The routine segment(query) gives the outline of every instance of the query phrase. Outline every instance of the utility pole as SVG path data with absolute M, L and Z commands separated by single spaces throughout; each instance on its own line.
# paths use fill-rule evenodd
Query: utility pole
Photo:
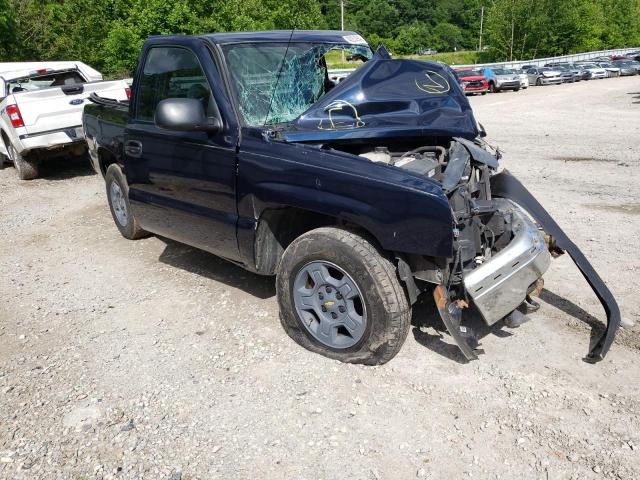
M 481 8 L 480 30 L 479 40 L 479 44 L 478 51 L 481 52 L 482 52 L 482 43 L 483 27 L 484 9 L 484 5 L 482 5 Z
M 344 0 L 341 0 L 340 4 L 341 10 L 341 31 L 344 31 Z M 344 50 L 341 50 L 341 58 L 343 64 L 345 61 L 345 57 Z
M 515 21 L 515 17 L 513 11 L 512 12 L 511 38 L 510 47 L 510 61 L 513 61 L 513 49 L 514 39 Z

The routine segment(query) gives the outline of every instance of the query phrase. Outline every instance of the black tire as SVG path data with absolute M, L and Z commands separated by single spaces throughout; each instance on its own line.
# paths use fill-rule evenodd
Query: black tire
M 132 240 L 145 237 L 149 233 L 142 229 L 132 212 L 128 196 L 128 186 L 125 176 L 120 168 L 117 164 L 113 164 L 108 167 L 105 177 L 106 192 L 113 220 L 123 237 Z M 121 194 L 121 198 L 114 197 L 115 183 Z M 120 213 L 124 210 L 125 216 Z
M 7 143 L 7 150 L 10 160 L 14 163 L 18 176 L 22 180 L 30 180 L 35 179 L 38 175 L 38 167 L 35 162 L 26 158 L 16 151 L 14 147 L 11 143 Z
M 483 96 L 487 94 L 487 92 L 481 92 L 481 96 L 482 94 Z
M 540 78 L 537 78 L 536 82 L 536 86 L 542 86 L 542 82 Z
M 394 263 L 363 237 L 350 231 L 333 227 L 323 227 L 306 233 L 291 243 L 285 251 L 278 268 L 276 285 L 282 325 L 289 336 L 301 346 L 311 351 L 343 362 L 373 365 L 386 363 L 396 355 L 405 341 L 410 327 L 411 309 L 406 293 L 398 277 Z M 305 266 L 314 261 L 328 262 L 340 268 L 350 276 L 362 294 L 366 321 L 363 334 L 356 344 L 348 348 L 340 349 L 332 348 L 317 340 L 308 330 L 296 310 L 293 289 L 296 277 Z
M 520 89 L 521 88 L 516 88 L 515 87 L 514 92 L 518 92 Z

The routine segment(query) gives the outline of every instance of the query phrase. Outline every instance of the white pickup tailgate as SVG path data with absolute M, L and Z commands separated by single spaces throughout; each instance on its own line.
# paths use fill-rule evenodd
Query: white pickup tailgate
M 61 86 L 26 92 L 14 93 L 14 98 L 22 117 L 27 134 L 33 134 L 78 126 L 82 125 L 82 115 L 85 103 L 88 102 L 87 98 L 94 92 L 103 97 L 121 100 L 127 100 L 125 88 L 129 88 L 125 82 L 118 80 L 116 81 L 102 81 L 82 84 L 83 89 L 81 93 L 71 94 L 65 94 Z

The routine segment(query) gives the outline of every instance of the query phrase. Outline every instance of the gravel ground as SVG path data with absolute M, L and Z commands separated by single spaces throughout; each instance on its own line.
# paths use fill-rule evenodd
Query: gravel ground
M 279 327 L 273 279 L 255 276 L 203 252 L 155 236 L 131 243 L 120 236 L 109 214 L 102 180 L 81 163 L 53 162 L 44 171 L 45 178 L 19 183 L 12 167 L 0 171 L 0 391 L 0 477 L 10 479 L 283 479 L 524 478 L 543 479 L 640 478 L 640 327 L 622 331 L 607 360 L 595 366 L 584 363 L 592 324 L 604 318 L 599 304 L 567 255 L 555 260 L 546 278 L 541 310 L 517 330 L 491 330 L 481 341 L 485 352 L 477 362 L 465 363 L 425 301 L 414 309 L 415 326 L 400 354 L 389 364 L 376 368 L 341 364 L 307 352 L 292 342 Z M 471 101 L 492 142 L 502 146 L 505 164 L 532 190 L 586 254 L 617 297 L 625 318 L 638 321 L 640 202 L 637 191 L 640 162 L 640 78 L 631 77 L 475 97 Z

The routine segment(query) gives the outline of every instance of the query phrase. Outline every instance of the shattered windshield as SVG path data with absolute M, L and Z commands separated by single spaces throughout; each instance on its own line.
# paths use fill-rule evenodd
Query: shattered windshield
M 357 61 L 348 61 L 353 66 L 344 64 L 347 60 L 356 58 L 371 59 L 372 53 L 367 44 L 315 44 L 294 42 L 287 47 L 287 43 L 273 43 L 235 44 L 223 45 L 223 51 L 236 88 L 240 110 L 246 123 L 252 127 L 293 121 L 338 83 L 329 78 L 328 70 L 334 64 L 339 68 L 355 68 L 362 64 Z

